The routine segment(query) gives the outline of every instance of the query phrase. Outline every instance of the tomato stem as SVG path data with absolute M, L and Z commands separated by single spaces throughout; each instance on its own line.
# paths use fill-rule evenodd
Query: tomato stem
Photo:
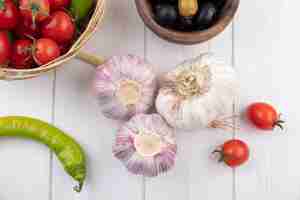
M 34 60 L 34 61 L 38 63 L 38 62 L 35 55 L 36 49 L 36 45 L 37 41 L 36 43 L 37 40 L 33 37 L 29 35 L 25 34 L 27 35 L 24 35 L 33 41 L 33 43 L 30 49 L 31 51 L 32 56 Z
M 222 163 L 220 162 L 224 162 L 225 158 L 225 155 L 222 150 L 217 149 L 213 151 L 212 154 L 218 154 L 219 156 L 218 162 Z
M 33 27 L 36 28 L 36 21 L 37 21 L 36 19 L 39 14 L 46 16 L 48 16 L 50 15 L 46 12 L 42 12 L 41 6 L 39 4 L 31 2 L 30 7 L 30 9 L 32 13 L 32 19 Z
M 282 130 L 284 130 L 284 126 L 282 125 L 286 122 L 280 119 L 282 115 L 283 114 L 279 114 L 278 119 L 273 125 L 273 128 L 278 127 Z
M 284 130 L 284 126 L 282 125 L 286 122 L 282 120 L 279 120 L 275 122 L 273 126 L 273 128 L 278 127 L 282 130 Z
M 31 10 L 33 14 L 36 14 L 38 11 L 39 13 L 40 7 L 38 4 L 34 3 L 32 3 L 31 6 Z

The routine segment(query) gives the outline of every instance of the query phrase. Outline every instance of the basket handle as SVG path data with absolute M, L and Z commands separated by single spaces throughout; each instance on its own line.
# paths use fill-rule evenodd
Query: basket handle
M 83 61 L 92 65 L 97 66 L 103 64 L 105 61 L 103 59 L 89 53 L 83 51 L 79 51 L 77 55 L 76 54 L 76 58 L 77 58 Z

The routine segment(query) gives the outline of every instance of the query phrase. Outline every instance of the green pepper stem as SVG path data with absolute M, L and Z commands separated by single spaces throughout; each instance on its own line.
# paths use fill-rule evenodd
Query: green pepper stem
M 82 189 L 83 185 L 83 182 L 79 182 L 78 185 L 74 186 L 73 189 L 74 191 L 80 193 Z
M 76 55 L 77 58 L 86 62 L 92 65 L 96 66 L 100 65 L 104 63 L 104 60 L 94 55 L 81 51 Z

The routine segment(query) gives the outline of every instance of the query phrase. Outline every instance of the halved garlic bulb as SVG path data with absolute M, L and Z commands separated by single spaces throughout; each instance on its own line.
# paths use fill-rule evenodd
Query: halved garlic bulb
M 173 131 L 167 124 L 161 116 L 157 114 L 138 114 L 129 121 L 124 124 L 120 129 L 117 134 L 114 146 L 113 147 L 113 155 L 117 158 L 126 166 L 128 170 L 134 174 L 152 177 L 156 176 L 171 169 L 174 165 L 177 151 L 177 147 Z
M 121 120 L 126 120 L 138 113 L 145 113 L 153 106 L 155 94 L 157 86 L 155 75 L 152 66 L 143 59 L 132 55 L 127 55 L 125 56 L 115 56 L 108 60 L 102 65 L 97 68 L 94 84 L 95 92 L 101 109 L 104 115 L 109 118 Z
M 232 116 L 233 103 L 238 92 L 238 86 L 236 76 L 232 66 L 227 65 L 213 58 L 212 54 L 203 54 L 196 58 L 184 62 L 178 66 L 175 70 L 168 73 L 162 77 L 161 86 L 156 102 L 156 108 L 159 114 L 161 114 L 172 127 L 188 130 L 201 127 L 226 128 L 230 126 L 224 121 L 228 116 Z

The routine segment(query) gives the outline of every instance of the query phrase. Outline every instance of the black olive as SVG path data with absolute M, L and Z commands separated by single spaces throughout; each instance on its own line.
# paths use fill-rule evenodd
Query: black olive
M 156 22 L 157 21 L 160 25 L 165 26 L 170 26 L 174 25 L 178 17 L 178 13 L 176 7 L 172 5 L 168 4 L 157 4 L 154 8 Z
M 178 0 L 152 0 L 152 3 L 155 4 L 170 4 L 177 5 L 178 4 Z
M 217 14 L 217 10 L 213 3 L 208 2 L 204 4 L 200 8 L 200 9 L 194 19 L 194 24 L 197 30 L 198 29 L 205 29 L 210 27 L 213 23 L 216 18 Z
M 227 0 L 211 0 L 211 1 L 215 6 L 216 8 L 221 9 L 223 8 Z
M 164 0 L 170 3 L 175 4 L 175 3 L 178 4 L 178 0 Z
M 182 31 L 189 31 L 193 30 L 194 26 L 193 17 L 180 17 L 175 28 Z

